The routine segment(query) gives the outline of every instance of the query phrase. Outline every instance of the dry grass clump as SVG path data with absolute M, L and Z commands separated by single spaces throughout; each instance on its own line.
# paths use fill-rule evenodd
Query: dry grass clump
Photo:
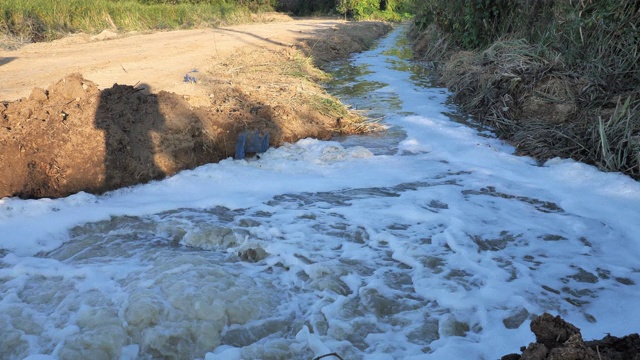
M 0 31 L 0 50 L 4 50 L 9 51 L 18 49 L 26 44 L 30 42 L 30 39 L 18 35 L 1 33 Z
M 413 51 L 423 61 L 425 61 L 437 66 L 439 64 L 445 59 L 451 56 L 451 53 L 454 49 L 448 35 L 444 33 L 436 26 L 432 24 L 425 29 L 421 29 L 416 26 L 412 27 L 408 35 L 413 39 Z
M 598 159 L 598 165 L 605 170 L 614 171 L 621 171 L 640 179 L 640 101 L 637 99 L 639 94 L 635 94 L 635 100 L 632 104 L 631 96 L 627 97 L 626 100 L 618 102 L 611 116 L 604 120 L 602 116 L 598 116 L 598 124 L 597 128 L 592 128 L 592 133 L 591 142 L 598 145 L 594 158 Z
M 563 123 L 551 124 L 546 121 L 529 121 L 519 124 L 509 139 L 517 146 L 519 153 L 529 155 L 542 160 L 557 157 L 571 158 L 587 163 L 593 164 L 606 171 L 621 172 L 640 180 L 640 102 L 631 103 L 631 96 L 624 101 L 619 103 L 614 109 L 607 109 L 598 114 L 594 111 L 582 113 L 588 118 Z
M 380 130 L 380 126 L 344 106 L 338 99 L 328 94 L 317 82 L 328 79 L 328 75 L 314 66 L 313 60 L 293 47 L 278 50 L 260 49 L 243 49 L 232 55 L 221 59 L 210 66 L 200 83 L 216 89 L 222 93 L 240 94 L 235 96 L 225 96 L 224 103 L 220 103 L 218 99 L 213 99 L 215 106 L 242 108 L 247 106 L 244 99 L 250 98 L 254 107 L 268 105 L 269 111 L 268 117 L 274 119 L 278 125 L 277 135 L 271 134 L 277 142 L 288 142 L 297 140 L 296 135 L 306 128 L 313 133 L 319 128 L 324 130 L 316 136 L 323 139 L 334 133 L 358 134 L 373 131 Z
M 451 55 L 443 67 L 441 80 L 454 92 L 456 101 L 480 120 L 495 128 L 499 135 L 515 143 L 520 154 L 532 156 L 542 161 L 555 157 L 571 158 L 598 166 L 605 171 L 618 171 L 640 179 L 640 97 L 638 92 L 612 96 L 602 85 L 576 73 L 567 68 L 560 54 L 546 50 L 542 51 L 523 40 L 503 40 L 495 43 L 483 52 L 460 51 Z
M 568 67 L 560 53 L 534 46 L 523 40 L 499 40 L 482 52 L 460 51 L 450 54 L 441 68 L 441 81 L 454 92 L 455 100 L 467 111 L 483 122 L 495 128 L 498 134 L 514 143 L 520 154 L 532 156 L 542 161 L 555 157 L 565 157 L 596 165 L 607 171 L 619 171 L 640 179 L 640 98 L 637 92 L 613 93 L 600 82 L 577 73 Z M 431 44 L 440 45 L 432 40 Z
M 442 80 L 448 88 L 454 91 L 456 99 L 461 103 L 465 110 L 472 112 L 480 118 L 491 123 L 503 134 L 510 134 L 516 124 L 516 119 L 520 118 L 523 112 L 523 105 L 535 96 L 534 89 L 537 83 L 556 68 L 561 68 L 562 64 L 557 57 L 549 58 L 539 55 L 536 49 L 522 40 L 505 40 L 497 42 L 481 53 L 463 51 L 453 54 L 442 70 Z M 540 98 L 540 103 L 548 103 Z

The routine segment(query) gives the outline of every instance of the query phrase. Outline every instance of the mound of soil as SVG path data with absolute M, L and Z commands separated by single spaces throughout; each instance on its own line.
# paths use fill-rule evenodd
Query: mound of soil
M 530 328 L 536 337 L 536 342 L 521 348 L 522 354 L 511 354 L 503 356 L 501 360 L 640 360 L 640 336 L 636 333 L 620 338 L 608 335 L 600 340 L 584 341 L 579 329 L 573 325 L 565 321 L 559 316 L 554 317 L 546 313 L 531 322 Z
M 270 147 L 306 137 L 326 139 L 332 135 L 338 120 L 303 107 L 294 110 L 281 105 L 271 106 L 255 101 L 240 89 L 232 86 L 216 87 L 212 93 L 212 107 L 193 107 L 180 95 L 161 91 L 157 94 L 148 93 L 144 85 L 118 85 L 102 90 L 79 74 L 71 74 L 45 90 L 38 88 L 34 89 L 30 97 L 19 101 L 0 105 L 0 162 L 3 166 L 3 175 L 0 179 L 0 196 L 17 196 L 23 198 L 62 197 L 81 191 L 99 193 L 172 175 L 181 170 L 220 160 L 234 155 L 237 135 L 245 131 L 257 131 L 270 134 Z
M 297 46 L 270 48 L 245 47 L 227 55 L 220 55 L 204 69 L 192 74 L 197 96 L 155 90 L 146 84 L 127 85 L 117 84 L 103 90 L 79 73 L 70 74 L 46 89 L 34 88 L 30 95 L 17 101 L 0 103 L 0 198 L 14 196 L 23 198 L 62 197 L 81 191 L 99 193 L 170 176 L 180 171 L 234 156 L 237 136 L 245 132 L 269 134 L 269 146 L 274 147 L 308 137 L 327 139 L 337 133 L 359 133 L 370 130 L 367 124 L 348 112 L 338 100 L 331 97 L 316 83 L 323 75 L 304 54 L 326 54 L 316 60 L 318 64 L 363 50 L 391 28 L 386 25 L 373 23 L 332 30 L 332 36 L 324 36 L 314 46 L 304 42 Z M 335 47 L 341 49 L 328 55 L 324 47 Z M 346 41 L 347 32 L 361 35 Z
M 61 197 L 80 191 L 96 193 L 165 177 L 185 168 L 192 168 L 200 164 L 219 160 L 232 154 L 232 143 L 221 147 L 216 140 L 216 134 L 234 130 L 224 116 L 216 117 L 191 107 L 181 96 L 170 93 L 147 94 L 143 86 L 116 85 L 102 91 L 92 82 L 83 78 L 80 74 L 72 74 L 46 89 L 35 88 L 30 97 L 13 103 L 3 104 L 0 108 L 0 117 L 3 125 L 0 129 L 0 161 L 4 169 L 0 184 L 0 196 L 18 196 L 24 198 Z M 254 114 L 238 109 L 236 118 L 255 119 Z

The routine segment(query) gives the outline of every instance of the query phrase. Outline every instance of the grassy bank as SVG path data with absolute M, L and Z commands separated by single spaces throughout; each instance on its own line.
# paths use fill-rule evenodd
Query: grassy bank
M 432 61 L 441 72 L 443 83 L 455 92 L 457 101 L 478 119 L 493 126 L 500 135 L 516 145 L 519 153 L 545 160 L 554 157 L 568 157 L 595 165 L 606 171 L 618 171 L 640 179 L 640 3 L 630 0 L 577 1 L 565 0 L 483 0 L 470 2 L 459 0 L 428 0 L 422 3 L 420 15 L 415 19 L 416 49 L 424 60 Z
M 213 0 L 208 1 L 120 0 L 2 0 L 0 17 L 0 35 L 22 42 L 49 41 L 75 32 L 95 33 L 108 29 L 123 31 L 139 31 L 165 29 L 173 29 L 230 24 L 251 21 L 251 12 L 257 12 L 273 9 L 269 3 L 257 1 L 246 1 L 242 4 L 231 1 Z

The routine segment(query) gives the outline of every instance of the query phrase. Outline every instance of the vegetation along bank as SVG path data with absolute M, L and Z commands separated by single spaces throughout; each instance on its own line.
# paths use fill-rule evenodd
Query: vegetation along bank
M 386 20 L 397 21 L 409 19 L 413 14 L 414 0 L 60 0 L 2 0 L 0 16 L 0 49 L 18 46 L 27 42 L 49 41 L 63 37 L 71 33 L 98 33 L 106 29 L 123 32 L 135 31 L 168 30 L 224 26 L 257 21 L 261 22 L 274 20 L 270 13 L 276 11 L 287 13 L 297 16 L 320 15 L 338 15 L 358 20 Z
M 620 172 L 638 179 L 640 174 L 640 3 L 634 0 L 577 1 L 573 0 L 427 0 L 420 3 L 413 31 L 417 56 L 423 60 L 431 62 L 438 71 L 441 81 L 455 93 L 455 99 L 478 120 L 496 129 L 498 134 L 516 146 L 519 154 L 532 156 L 541 161 L 555 157 L 570 158 L 597 166 L 602 170 Z

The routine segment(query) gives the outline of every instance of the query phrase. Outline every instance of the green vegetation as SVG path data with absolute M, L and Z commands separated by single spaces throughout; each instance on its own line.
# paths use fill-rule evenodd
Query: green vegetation
M 338 0 L 337 9 L 340 13 L 349 15 L 356 19 L 379 19 L 395 21 L 400 21 L 412 17 L 412 2 L 399 0 Z
M 605 170 L 623 172 L 640 179 L 640 3 L 635 0 L 601 0 L 597 1 L 559 0 L 426 0 L 421 2 L 415 24 L 420 34 L 418 47 L 429 60 L 443 60 L 443 81 L 457 93 L 457 97 L 466 109 L 492 125 L 504 136 L 512 140 L 521 152 L 542 159 L 558 156 L 569 157 L 597 165 Z
M 0 16 L 0 34 L 20 39 L 26 42 L 52 40 L 73 32 L 96 33 L 108 28 L 126 31 L 158 29 L 174 29 L 237 23 L 250 21 L 250 13 L 273 9 L 273 0 L 201 0 L 31 0 L 2 0 Z
M 280 0 L 277 9 L 299 15 L 308 15 L 339 14 L 351 19 L 362 20 L 376 20 L 399 21 L 408 19 L 413 17 L 415 7 L 414 0 Z

